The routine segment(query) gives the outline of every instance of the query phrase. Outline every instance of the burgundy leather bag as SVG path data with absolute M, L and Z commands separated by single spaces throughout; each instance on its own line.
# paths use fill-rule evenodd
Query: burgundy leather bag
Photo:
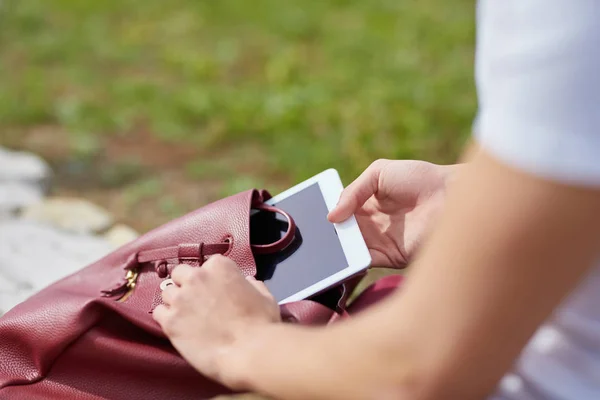
M 153 230 L 80 271 L 50 286 L 14 308 L 0 319 L 0 399 L 141 399 L 202 399 L 228 393 L 228 389 L 199 374 L 176 352 L 151 316 L 151 311 L 160 302 L 161 289 L 175 264 L 183 263 L 200 266 L 209 255 L 220 253 L 233 259 L 245 275 L 256 275 L 254 255 L 280 251 L 293 241 L 295 226 L 293 218 L 283 211 L 263 204 L 271 196 L 265 191 L 250 190 L 213 203 Z M 285 305 L 281 308 L 283 320 L 307 324 L 327 324 L 363 308 L 385 296 L 399 285 L 401 278 L 397 276 L 388 277 L 369 288 L 347 309 L 346 302 L 351 291 L 360 279 L 360 275 L 311 299 Z M 288 232 L 280 241 L 266 245 L 251 245 L 250 240 L 250 213 L 252 208 L 279 212 L 288 219 Z

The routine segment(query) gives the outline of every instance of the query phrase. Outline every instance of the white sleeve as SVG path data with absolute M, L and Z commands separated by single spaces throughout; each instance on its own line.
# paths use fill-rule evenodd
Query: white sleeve
M 478 7 L 478 26 L 476 76 L 479 99 L 479 112 L 474 128 L 476 137 L 481 146 L 496 157 L 512 166 L 545 178 L 577 184 L 600 186 L 600 0 L 480 0 Z

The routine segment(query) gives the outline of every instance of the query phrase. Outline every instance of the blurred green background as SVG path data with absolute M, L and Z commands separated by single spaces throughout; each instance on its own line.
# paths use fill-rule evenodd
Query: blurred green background
M 346 184 L 376 158 L 418 158 L 440 163 L 454 162 L 467 137 L 476 106 L 472 69 L 474 45 L 474 2 L 469 0 L 213 0 L 0 0 L 0 145 L 37 152 L 51 163 L 56 173 L 54 194 L 84 196 L 110 209 L 120 219 L 143 231 L 214 199 L 252 187 L 266 187 L 275 193 L 331 166 L 339 170 Z

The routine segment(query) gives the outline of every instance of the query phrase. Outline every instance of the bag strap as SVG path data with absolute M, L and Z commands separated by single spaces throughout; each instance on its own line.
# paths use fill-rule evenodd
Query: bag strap
M 227 239 L 221 243 L 187 243 L 155 249 L 143 250 L 137 253 L 131 254 L 123 266 L 123 269 L 128 272 L 133 271 L 142 263 L 155 263 L 155 269 L 159 277 L 166 278 L 170 273 L 168 260 L 172 260 L 176 259 L 180 262 L 190 261 L 197 262 L 197 264 L 202 265 L 206 258 L 212 255 L 219 254 L 227 255 L 230 250 L 232 245 L 232 241 Z M 278 240 L 272 243 L 259 245 L 251 244 L 251 249 L 254 254 L 272 254 L 281 251 L 291 244 L 295 237 L 296 225 L 292 217 L 286 212 L 274 206 L 267 205 L 262 202 L 262 195 L 259 200 L 253 202 L 252 209 L 277 213 L 282 215 L 287 219 L 288 227 L 284 235 Z M 127 289 L 129 282 L 126 276 L 122 281 L 117 284 L 112 288 L 101 292 L 103 297 L 109 297 L 124 293 Z
M 207 244 L 203 243 L 193 244 L 182 244 L 156 249 L 142 251 L 137 254 L 137 262 L 141 263 L 166 260 L 171 259 L 187 259 L 203 261 L 204 258 L 216 254 L 227 254 L 231 246 L 231 241 L 226 240 L 222 243 L 217 243 Z M 269 244 L 250 244 L 254 254 L 270 254 L 278 252 L 284 249 L 291 244 L 295 236 L 296 226 L 292 217 L 282 209 L 262 203 L 253 207 L 253 209 L 281 214 L 287 219 L 288 227 L 284 235 L 278 240 Z
M 287 219 L 288 227 L 284 235 L 278 240 L 270 244 L 265 244 L 261 245 L 251 244 L 251 247 L 254 254 L 270 254 L 278 252 L 284 249 L 291 244 L 295 237 L 296 227 L 295 221 L 293 219 L 287 212 L 279 208 L 262 203 L 254 206 L 253 209 L 281 214 Z
M 228 252 L 231 244 L 225 241 L 224 243 L 218 243 L 206 244 L 202 243 L 190 244 L 180 244 L 180 245 L 148 250 L 139 252 L 137 256 L 137 262 L 141 263 L 166 260 L 171 259 L 190 259 L 199 260 L 211 255 L 220 254 L 224 254 Z

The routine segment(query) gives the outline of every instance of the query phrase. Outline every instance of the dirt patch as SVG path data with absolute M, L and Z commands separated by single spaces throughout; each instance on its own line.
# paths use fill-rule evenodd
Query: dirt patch
M 168 169 L 180 167 L 189 161 L 197 158 L 201 152 L 199 148 L 193 145 L 166 141 L 160 139 L 153 135 L 146 129 L 142 128 L 134 132 L 123 135 L 118 135 L 105 137 L 104 144 L 104 149 L 105 153 L 115 160 L 124 160 L 134 158 L 143 166 L 158 169 L 164 168 Z
M 108 209 L 118 221 L 126 223 L 142 233 L 146 231 L 228 194 L 258 186 L 267 186 L 275 192 L 291 184 L 284 174 L 270 170 L 264 149 L 257 143 L 248 141 L 215 148 L 205 148 L 188 143 L 164 141 L 143 129 L 124 135 L 106 135 L 95 137 L 94 142 L 88 143 L 54 126 L 41 126 L 25 131 L 10 131 L 4 144 L 12 148 L 30 151 L 39 154 L 51 164 L 54 172 L 52 194 L 59 196 L 73 196 L 85 198 Z

